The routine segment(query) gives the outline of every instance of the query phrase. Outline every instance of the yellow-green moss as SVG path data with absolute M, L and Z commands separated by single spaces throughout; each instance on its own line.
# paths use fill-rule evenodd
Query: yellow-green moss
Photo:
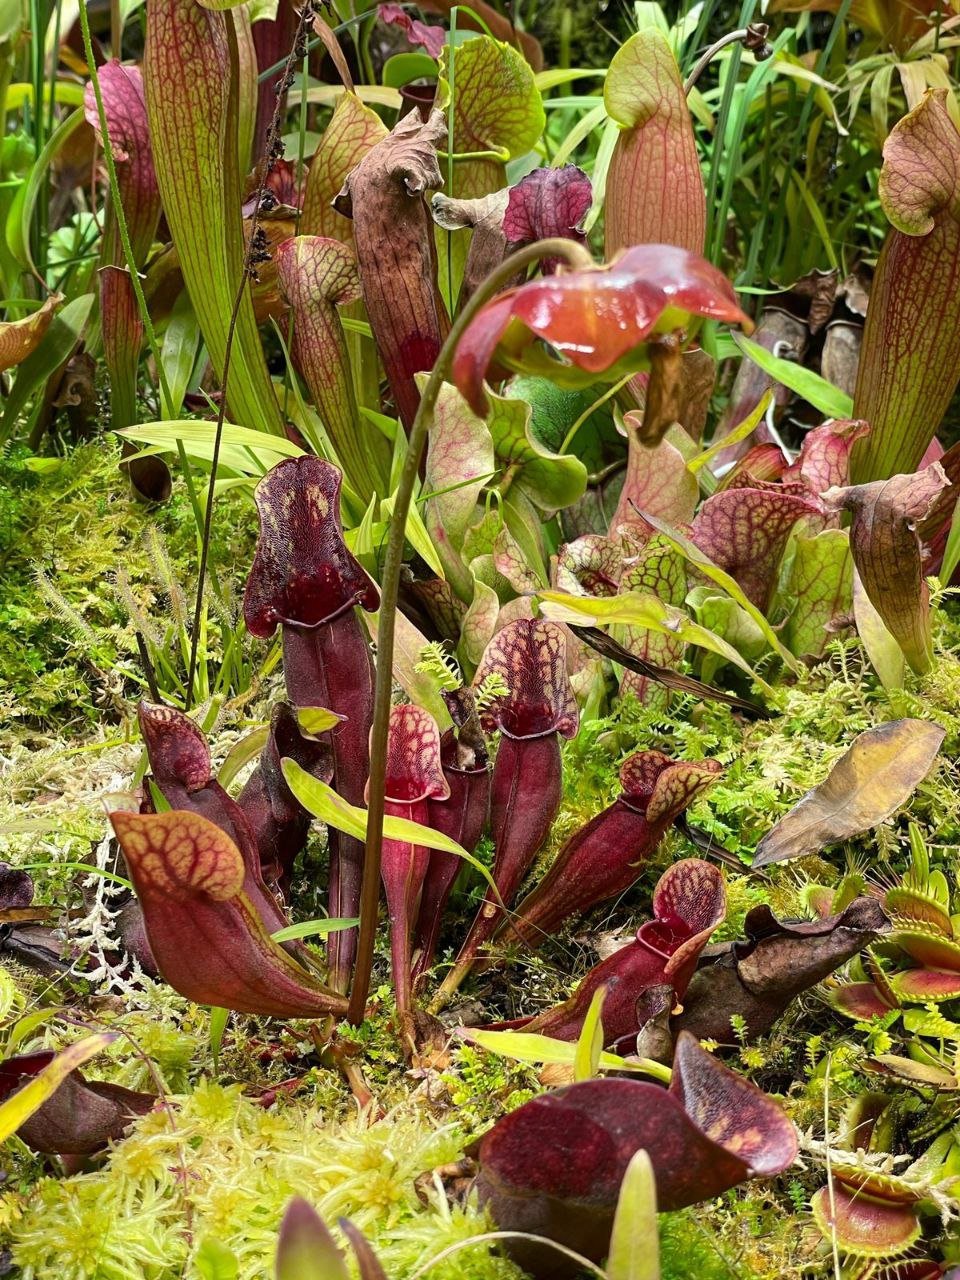
M 456 1127 L 437 1124 L 411 1104 L 376 1123 L 359 1118 L 338 1123 L 314 1105 L 291 1104 L 267 1111 L 241 1095 L 240 1089 L 202 1081 L 191 1093 L 174 1097 L 171 1111 L 159 1110 L 137 1122 L 130 1135 L 111 1152 L 103 1169 L 64 1180 L 43 1179 L 30 1197 L 7 1194 L 0 1208 L 0 1221 L 25 1280 L 169 1280 L 201 1276 L 193 1261 L 199 1242 L 212 1236 L 236 1256 L 238 1280 L 261 1280 L 270 1274 L 278 1225 L 288 1199 L 297 1193 L 310 1201 L 330 1224 L 349 1216 L 373 1241 L 392 1280 L 400 1280 L 449 1245 L 490 1228 L 476 1209 L 450 1207 L 430 1176 L 434 1169 L 462 1157 L 463 1135 Z M 520 1272 L 479 1245 L 439 1264 L 430 1274 L 442 1280 L 469 1275 L 477 1280 L 507 1280 Z

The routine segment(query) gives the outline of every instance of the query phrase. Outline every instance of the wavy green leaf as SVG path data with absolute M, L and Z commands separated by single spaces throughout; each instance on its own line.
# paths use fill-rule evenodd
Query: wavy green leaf
M 853 398 L 813 371 L 795 362 L 781 358 L 739 333 L 733 333 L 733 339 L 742 352 L 774 379 L 791 390 L 827 416 L 842 419 L 855 418 Z

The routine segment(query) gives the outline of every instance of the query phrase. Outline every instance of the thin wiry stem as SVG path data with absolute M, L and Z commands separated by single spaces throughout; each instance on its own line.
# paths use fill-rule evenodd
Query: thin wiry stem
M 90 73 L 96 104 L 110 191 L 113 213 L 116 220 L 126 265 L 149 347 L 156 366 L 162 394 L 168 405 L 173 403 L 161 356 L 159 345 L 149 312 L 137 267 L 121 198 L 118 179 L 110 137 L 107 117 L 94 53 L 86 4 L 80 3 L 79 14 L 85 56 Z M 119 59 L 119 51 L 113 55 Z
M 258 261 L 262 261 L 264 249 L 260 233 L 260 208 L 274 161 L 282 151 L 279 132 L 284 111 L 282 90 L 277 97 L 277 103 L 266 137 L 266 158 L 259 180 L 239 284 L 235 295 L 227 332 L 221 381 L 221 393 L 215 428 L 201 548 L 191 639 L 185 710 L 189 711 L 193 701 L 203 607 L 203 594 L 209 556 L 216 479 L 226 411 L 228 379 L 234 338 L 245 289 Z M 285 63 L 280 89 L 291 81 L 295 64 L 301 57 L 308 27 L 313 15 L 312 5 L 308 1 L 301 10 L 294 41 Z M 226 11 L 226 27 L 230 56 L 230 94 L 238 93 L 239 61 L 234 13 Z M 227 136 L 226 146 L 235 145 L 235 140 Z
M 389 719 L 392 696 L 395 619 L 407 519 L 438 396 L 450 372 L 455 351 L 464 332 L 479 310 L 523 268 L 543 258 L 557 257 L 575 270 L 595 265 L 586 250 L 570 239 L 550 238 L 530 245 L 509 256 L 483 280 L 453 323 L 425 387 L 412 427 L 390 524 L 381 583 L 381 597 L 377 629 L 377 660 L 373 722 L 370 739 L 370 767 L 366 847 L 361 894 L 358 946 L 348 1017 L 355 1026 L 362 1022 L 370 984 L 378 911 Z
M 762 61 L 771 56 L 773 51 L 766 39 L 769 28 L 766 23 L 752 23 L 747 26 L 728 33 L 713 44 L 703 53 L 684 82 L 684 92 L 688 97 L 703 72 L 716 55 L 723 49 L 734 43 L 742 43 L 747 50 L 753 52 L 758 60 Z

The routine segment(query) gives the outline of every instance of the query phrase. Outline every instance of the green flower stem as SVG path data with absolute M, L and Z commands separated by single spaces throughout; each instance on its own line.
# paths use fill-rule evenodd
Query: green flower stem
M 559 258 L 574 270 L 595 266 L 588 252 L 574 241 L 560 237 L 541 240 L 510 255 L 484 279 L 454 321 L 424 389 L 412 427 L 390 525 L 383 569 L 377 640 L 377 661 L 373 725 L 371 729 L 367 835 L 361 895 L 358 946 L 348 1017 L 355 1026 L 363 1021 L 371 976 L 378 911 L 389 719 L 392 697 L 395 620 L 407 518 L 440 391 L 449 376 L 457 344 L 480 309 L 522 269 L 543 258 Z
M 125 261 L 150 350 L 156 367 L 162 398 L 162 412 L 167 415 L 173 402 L 161 356 L 160 349 L 144 294 L 133 251 L 121 198 L 106 114 L 92 42 L 86 3 L 81 0 L 79 13 L 84 53 L 91 76 L 103 145 L 103 155 L 107 172 L 113 212 L 116 219 Z M 113 51 L 115 57 L 119 58 L 119 51 Z
M 703 72 L 716 55 L 731 44 L 740 43 L 749 51 L 754 53 L 759 62 L 772 55 L 773 51 L 766 38 L 769 29 L 766 23 L 752 23 L 747 26 L 726 34 L 707 49 L 697 62 L 684 83 L 684 92 L 688 97 Z

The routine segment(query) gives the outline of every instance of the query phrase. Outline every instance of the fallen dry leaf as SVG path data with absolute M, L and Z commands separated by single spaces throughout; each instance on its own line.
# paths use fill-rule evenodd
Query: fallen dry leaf
M 875 827 L 902 805 L 929 771 L 946 734 L 943 727 L 920 719 L 901 719 L 860 733 L 823 782 L 808 792 L 759 843 L 752 865 L 754 869 L 817 851 L 830 844 L 847 839 Z

